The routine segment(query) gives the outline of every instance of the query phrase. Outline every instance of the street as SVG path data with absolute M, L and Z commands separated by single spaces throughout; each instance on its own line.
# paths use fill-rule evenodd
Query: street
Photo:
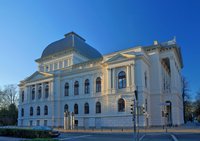
M 61 140 L 62 141 L 100 141 L 134 141 L 134 135 L 131 133 L 118 134 L 116 133 L 107 133 L 109 134 L 103 133 L 99 134 L 95 134 L 73 133 L 62 133 L 57 139 Z M 200 134 L 198 133 L 160 133 L 150 133 L 146 134 L 144 133 L 140 133 L 139 137 L 139 141 L 199 141 L 200 139 Z

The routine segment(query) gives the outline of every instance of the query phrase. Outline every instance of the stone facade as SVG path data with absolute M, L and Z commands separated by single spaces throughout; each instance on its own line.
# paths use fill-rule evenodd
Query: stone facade
M 57 127 L 64 127 L 64 112 L 67 111 L 74 114 L 74 126 L 81 128 L 131 128 L 133 124 L 130 106 L 135 98 L 134 91 L 137 90 L 138 94 L 138 103 L 139 107 L 143 107 L 145 114 L 141 113 L 139 116 L 139 126 L 161 126 L 165 124 L 178 125 L 183 124 L 183 115 L 182 82 L 181 70 L 183 66 L 180 49 L 174 40 L 163 43 L 156 42 L 152 45 L 143 47 L 139 46 L 101 56 L 97 56 L 101 53 L 97 51 L 86 48 L 86 44 L 84 39 L 75 33 L 72 32 L 65 35 L 65 39 L 50 44 L 44 51 L 42 57 L 36 60 L 38 64 L 38 71 L 19 83 L 20 91 L 19 109 L 18 122 L 18 126 L 30 126 L 43 125 Z M 56 50 L 51 53 L 50 49 L 59 48 L 59 51 Z M 96 53 L 97 57 L 88 55 Z M 61 46 L 68 43 L 67 47 Z

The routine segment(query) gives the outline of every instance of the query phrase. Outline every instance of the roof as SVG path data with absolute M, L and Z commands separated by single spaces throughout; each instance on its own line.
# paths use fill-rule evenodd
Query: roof
M 94 59 L 102 57 L 101 53 L 99 52 L 94 48 L 87 44 L 83 38 L 77 34 L 73 32 L 69 32 L 71 33 L 65 34 L 65 38 L 61 39 L 50 44 L 45 48 L 42 54 L 41 58 L 44 58 L 57 53 L 64 51 L 69 51 L 73 50 L 77 52 L 85 57 L 87 57 L 89 59 Z

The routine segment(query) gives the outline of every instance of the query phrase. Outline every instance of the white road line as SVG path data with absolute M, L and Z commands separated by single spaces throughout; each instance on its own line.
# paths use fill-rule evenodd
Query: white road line
M 142 141 L 142 139 L 146 136 L 144 135 L 138 139 L 140 140 L 138 141 Z
M 68 138 L 58 139 L 62 141 L 63 140 L 69 140 L 78 138 L 82 138 L 92 136 L 90 135 L 82 135 L 84 136 L 79 136 Z
M 174 141 L 180 141 L 172 134 L 170 134 Z

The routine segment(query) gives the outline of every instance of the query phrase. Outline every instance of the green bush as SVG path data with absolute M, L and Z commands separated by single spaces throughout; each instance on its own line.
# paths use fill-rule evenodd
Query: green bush
M 28 138 L 51 138 L 51 137 L 48 131 L 33 130 L 31 129 L 13 129 L 5 128 L 1 128 L 0 131 L 0 136 L 6 136 L 13 137 Z

